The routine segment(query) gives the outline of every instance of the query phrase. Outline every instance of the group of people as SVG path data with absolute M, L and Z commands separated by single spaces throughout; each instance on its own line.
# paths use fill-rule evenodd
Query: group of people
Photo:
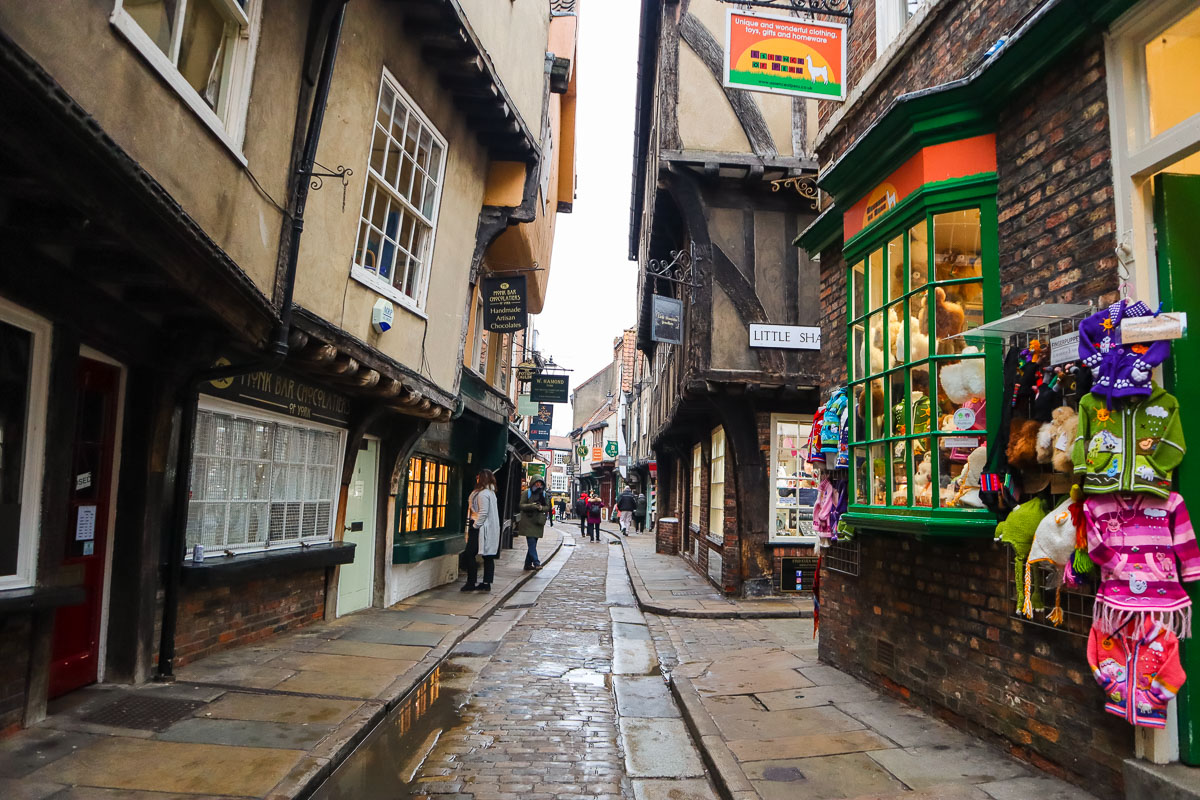
M 490 591 L 494 575 L 494 567 L 500 544 L 500 526 L 495 476 L 491 470 L 483 469 L 477 476 L 474 489 L 468 499 L 469 524 L 466 547 L 460 558 L 460 565 L 466 574 L 466 580 L 460 591 Z M 537 546 L 548 520 L 551 525 L 556 510 L 560 519 L 565 518 L 566 504 L 562 499 L 553 502 L 547 493 L 545 480 L 539 477 L 533 479 L 521 496 L 516 534 L 526 538 L 527 548 L 524 570 L 535 570 L 541 567 Z M 618 497 L 615 504 L 622 535 L 628 535 L 630 527 L 636 527 L 636 532 L 644 532 L 647 512 L 647 501 L 644 492 L 635 496 L 627 487 Z M 600 526 L 607 508 L 598 494 L 582 493 L 573 509 L 580 522 L 581 534 L 596 542 L 600 541 Z M 477 555 L 482 562 L 483 576 L 479 582 Z

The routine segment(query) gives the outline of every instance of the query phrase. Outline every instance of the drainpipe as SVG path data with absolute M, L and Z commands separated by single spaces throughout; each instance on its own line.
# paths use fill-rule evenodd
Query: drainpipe
M 174 481 L 172 511 L 168 540 L 167 565 L 164 583 L 164 604 L 156 680 L 173 681 L 179 596 L 185 552 L 191 469 L 199 389 L 205 382 L 229 378 L 259 371 L 271 371 L 281 366 L 288 354 L 295 281 L 306 204 L 330 88 L 348 0 L 332 0 L 337 6 L 331 17 L 326 37 L 301 159 L 297 171 L 291 202 L 291 234 L 289 238 L 278 326 L 268 349 L 258 358 L 239 364 L 201 370 L 188 378 L 183 392 L 179 442 Z

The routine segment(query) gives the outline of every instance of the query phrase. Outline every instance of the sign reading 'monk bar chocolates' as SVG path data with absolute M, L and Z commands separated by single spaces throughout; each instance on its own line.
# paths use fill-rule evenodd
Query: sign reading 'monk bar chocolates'
M 527 325 L 526 287 L 526 276 L 485 277 L 481 285 L 484 314 L 484 326 L 487 331 L 509 333 L 523 330 Z

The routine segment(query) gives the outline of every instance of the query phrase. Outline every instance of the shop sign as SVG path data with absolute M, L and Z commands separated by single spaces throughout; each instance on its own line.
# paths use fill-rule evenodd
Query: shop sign
M 591 448 L 591 461 L 594 463 L 602 462 L 604 459 L 603 448 L 597 446 Z
M 582 443 L 577 446 L 576 451 L 579 458 L 587 458 L 589 451 L 588 445 Z
M 542 478 L 544 481 L 546 474 L 546 464 L 539 462 L 526 462 L 526 473 L 530 480 L 537 478 Z
M 846 25 L 830 22 L 804 21 L 794 18 L 749 13 L 730 8 L 727 13 L 726 39 L 723 83 L 725 87 L 793 96 L 840 101 L 846 100 Z
M 681 300 L 660 295 L 653 295 L 653 301 L 651 335 L 652 341 L 670 344 L 683 344 L 683 305 Z
M 1073 331 L 1050 339 L 1050 365 L 1054 366 L 1075 361 L 1079 359 L 1079 331 Z
M 527 325 L 526 290 L 526 277 L 522 275 L 512 276 L 488 277 L 483 279 L 481 285 L 484 315 L 484 327 L 487 331 L 509 333 L 523 330 Z
M 350 405 L 347 397 L 320 386 L 277 372 L 259 371 L 228 378 L 212 381 L 202 387 L 203 393 L 293 417 L 344 427 L 349 423 Z M 228 366 L 230 362 L 223 358 L 216 361 L 215 367 Z
M 618 443 L 614 440 L 606 440 L 604 447 L 604 453 L 609 459 L 613 459 L 617 458 L 619 451 Z
M 950 180 L 997 172 L 997 163 L 994 133 L 925 147 L 906 161 L 846 211 L 843 217 L 843 238 L 847 241 L 885 217 L 906 199 L 924 186 Z
M 517 403 L 517 413 L 521 416 L 531 417 L 538 414 L 539 404 L 534 402 L 529 395 L 519 395 Z
M 657 472 L 657 461 L 649 461 L 647 465 L 650 476 L 656 476 Z
M 517 368 L 517 380 L 521 382 L 526 382 L 531 381 L 538 368 L 537 362 L 529 361 L 523 361 Z
M 541 403 L 569 403 L 569 376 L 543 373 L 534 374 L 531 384 L 530 396 L 533 401 Z
M 538 404 L 538 411 L 536 416 L 531 419 L 530 430 L 530 438 L 536 442 L 548 442 L 551 430 L 553 417 L 553 405 L 548 403 Z
M 755 348 L 821 350 L 821 328 L 813 326 L 796 326 L 761 324 L 751 324 L 749 328 L 750 338 L 750 347 Z

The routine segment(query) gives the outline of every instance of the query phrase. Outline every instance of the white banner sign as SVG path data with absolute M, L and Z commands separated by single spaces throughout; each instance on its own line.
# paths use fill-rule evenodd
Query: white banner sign
M 750 347 L 757 348 L 817 350 L 821 349 L 821 328 L 813 326 L 795 326 L 760 324 L 750 324 Z

